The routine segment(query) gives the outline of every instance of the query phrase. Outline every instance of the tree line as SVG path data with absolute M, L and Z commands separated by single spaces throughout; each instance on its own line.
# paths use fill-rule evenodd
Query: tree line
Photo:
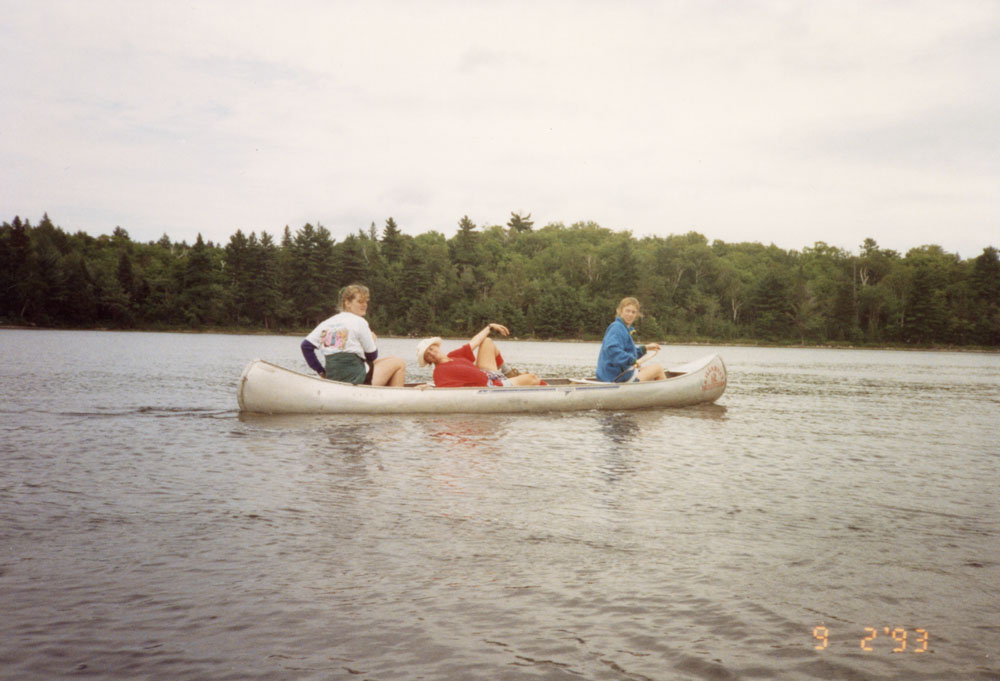
M 503 321 L 520 338 L 600 339 L 619 299 L 632 294 L 641 301 L 644 315 L 637 326 L 643 340 L 778 343 L 1000 346 L 1000 262 L 996 248 L 988 245 L 978 257 L 964 260 L 936 245 L 916 246 L 903 255 L 866 238 L 856 254 L 821 242 L 797 251 L 754 242 L 710 242 L 700 233 L 640 237 L 587 222 L 572 224 L 552 223 L 536 229 L 530 215 L 514 213 L 506 225 L 477 226 L 465 215 L 451 239 L 434 230 L 414 236 L 404 234 L 391 216 L 379 230 L 374 223 L 337 242 L 323 225 L 308 224 L 276 234 L 236 231 L 224 246 L 198 237 L 194 244 L 172 242 L 165 234 L 159 241 L 134 242 L 120 226 L 109 235 L 70 234 L 52 223 L 47 214 L 35 225 L 18 217 L 0 226 L 0 318 L 8 324 L 82 328 L 268 330 L 275 332 L 306 330 L 333 313 L 341 286 L 363 282 L 373 291 L 368 320 L 379 335 L 470 335 L 488 321 Z

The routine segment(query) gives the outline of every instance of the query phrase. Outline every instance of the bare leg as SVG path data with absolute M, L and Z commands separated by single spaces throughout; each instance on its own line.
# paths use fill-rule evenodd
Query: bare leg
M 534 373 L 523 373 L 508 379 L 512 385 L 519 386 L 525 386 L 540 385 L 540 378 Z
M 649 363 L 640 367 L 639 372 L 639 381 L 662 380 L 666 378 L 664 371 L 661 365 L 657 363 Z
M 377 386 L 387 385 L 392 386 L 402 386 L 405 381 L 405 360 L 399 357 L 391 356 L 381 359 L 377 359 L 374 363 L 374 368 L 372 380 L 372 385 Z
M 485 338 L 478 349 L 477 356 L 476 366 L 481 369 L 488 371 L 498 371 L 497 358 L 499 351 L 496 345 L 492 339 Z

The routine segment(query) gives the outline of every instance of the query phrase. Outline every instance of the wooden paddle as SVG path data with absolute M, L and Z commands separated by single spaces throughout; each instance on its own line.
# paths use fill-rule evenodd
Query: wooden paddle
M 659 352 L 659 348 L 646 353 L 641 357 L 637 359 L 635 363 L 627 368 L 618 375 L 615 378 L 612 382 L 617 382 L 619 378 L 633 369 L 637 371 L 641 364 L 655 355 Z

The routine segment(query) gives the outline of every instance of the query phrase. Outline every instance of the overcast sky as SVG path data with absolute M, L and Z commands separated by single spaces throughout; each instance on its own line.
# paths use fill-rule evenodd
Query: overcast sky
M 49 217 L 66 231 L 107 234 L 120 225 L 137 241 L 208 239 L 225 244 L 236 230 L 272 233 L 321 222 L 338 239 L 392 216 L 408 235 L 437 230 L 450 237 L 464 214 L 479 225 L 506 224 L 512 211 L 531 213 L 537 228 L 551 222 L 591 221 L 639 236 L 700 232 L 710 240 L 759 241 L 798 250 L 820 240 L 855 252 L 866 236 L 900 252 L 932 242 L 967 259 L 1000 242 L 1000 2 L 964 0 L 908 1 L 780 1 L 451 2 L 208 2 L 0 0 L 0 220 Z

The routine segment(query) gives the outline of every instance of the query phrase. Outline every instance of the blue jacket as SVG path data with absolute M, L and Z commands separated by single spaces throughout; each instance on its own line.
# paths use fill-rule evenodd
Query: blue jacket
M 638 358 L 645 354 L 645 348 L 636 345 L 632 338 L 634 328 L 626 325 L 624 321 L 619 317 L 607 327 L 599 355 L 596 376 L 598 380 L 606 382 L 626 382 L 632 380 L 634 371 L 628 370 Z

